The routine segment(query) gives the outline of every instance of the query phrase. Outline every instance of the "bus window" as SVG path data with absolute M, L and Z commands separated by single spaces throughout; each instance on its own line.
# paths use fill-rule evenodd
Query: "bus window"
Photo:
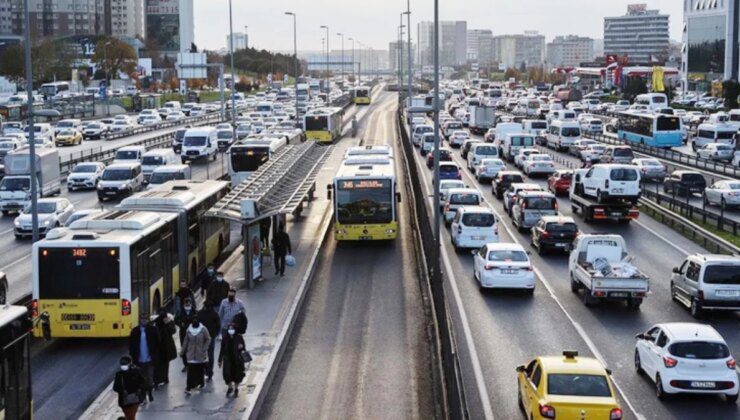
M 674 117 L 673 118 L 659 117 L 656 124 L 657 131 L 675 131 L 680 130 L 680 126 L 679 119 Z
M 305 131 L 322 131 L 328 129 L 328 121 L 327 116 L 315 116 L 306 118 L 306 123 Z
M 39 271 L 39 299 L 118 299 L 120 295 L 119 250 L 115 248 L 43 248 L 38 251 L 40 256 Z

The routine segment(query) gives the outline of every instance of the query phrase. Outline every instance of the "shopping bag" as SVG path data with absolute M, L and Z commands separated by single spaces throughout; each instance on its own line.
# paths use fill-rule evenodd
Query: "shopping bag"
M 295 266 L 296 262 L 295 258 L 291 255 L 287 255 L 285 258 L 285 262 L 287 266 L 291 267 Z

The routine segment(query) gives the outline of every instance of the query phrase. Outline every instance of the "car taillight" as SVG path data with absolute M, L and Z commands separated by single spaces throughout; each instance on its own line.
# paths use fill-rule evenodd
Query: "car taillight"
M 494 232 L 497 237 L 499 233 L 498 230 L 498 225 L 496 224 L 494 224 Z
M 531 272 L 532 270 L 533 272 L 533 265 L 532 267 L 531 265 L 527 267 L 526 270 Z
M 486 171 L 487 168 L 484 166 L 480 166 L 480 170 L 482 171 Z
M 610 420 L 621 420 L 623 415 L 621 408 L 615 408 L 611 410 L 610 415 Z
M 525 210 L 526 208 L 526 201 L 525 201 L 522 203 L 521 210 Z
M 541 416 L 545 418 L 555 419 L 555 408 L 549 405 L 547 405 L 539 404 L 539 411 Z
M 730 358 L 732 359 L 727 360 L 726 364 L 729 369 L 734 370 L 736 369 L 736 361 L 734 358 Z
M 38 300 L 34 299 L 31 303 L 31 308 L 32 318 L 34 318 L 38 317 Z
M 549 238 L 550 234 L 549 232 L 543 230 L 541 234 L 541 238 Z
M 663 356 L 663 361 L 666 368 L 671 368 L 675 367 L 678 363 L 678 361 L 677 360 L 667 356 Z
M 131 303 L 130 301 L 126 299 L 122 299 L 121 302 L 121 315 L 123 316 L 127 316 L 131 315 Z
M 486 271 L 487 270 L 492 270 L 497 267 L 487 264 L 485 266 Z
M 698 296 L 697 296 L 700 301 L 703 301 L 704 299 L 704 291 L 702 290 L 698 290 Z
M 444 207 L 444 212 L 449 212 L 450 207 L 449 204 L 445 204 Z
M 557 211 L 558 209 L 558 205 L 557 200 L 554 204 L 554 210 Z
M 463 233 L 462 228 L 463 227 L 458 226 L 457 232 L 459 235 Z

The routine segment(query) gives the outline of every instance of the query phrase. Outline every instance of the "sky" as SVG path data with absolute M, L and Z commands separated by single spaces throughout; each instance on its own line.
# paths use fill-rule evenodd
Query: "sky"
M 277 1 L 233 0 L 234 32 L 243 32 L 246 24 L 250 47 L 282 51 L 293 49 L 293 17 L 284 15 L 287 10 L 297 14 L 298 50 L 320 50 L 325 32 L 321 25 L 329 25 L 331 49 L 339 48 L 341 38 L 336 35 L 339 31 L 345 34 L 345 48 L 351 44 L 346 39 L 352 37 L 363 44 L 384 51 L 396 36 L 400 13 L 406 10 L 406 0 L 285 0 Z M 671 39 L 680 40 L 683 15 L 682 0 L 439 0 L 440 20 L 466 20 L 468 29 L 491 29 L 495 35 L 521 33 L 526 30 L 536 30 L 545 35 L 548 42 L 556 35 L 573 34 L 603 39 L 603 17 L 625 15 L 628 4 L 646 3 L 649 9 L 657 9 L 670 15 Z M 226 36 L 228 32 L 228 2 L 224 0 L 194 0 L 195 16 L 195 41 L 199 48 L 218 49 L 226 47 Z M 433 19 L 433 0 L 410 0 L 412 16 L 412 42 L 416 32 L 416 22 Z

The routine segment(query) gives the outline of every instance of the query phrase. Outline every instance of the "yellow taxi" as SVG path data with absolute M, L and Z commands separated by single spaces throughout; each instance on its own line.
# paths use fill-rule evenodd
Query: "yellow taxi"
M 609 377 L 611 372 L 594 358 L 579 357 L 577 351 L 564 351 L 562 356 L 548 356 L 536 358 L 526 365 L 518 366 L 518 401 L 520 409 L 525 413 L 527 419 L 563 419 L 586 420 L 597 419 L 622 420 L 622 411 L 617 401 L 614 387 Z
M 81 144 L 83 139 L 82 134 L 78 131 L 74 129 L 65 129 L 57 133 L 55 138 L 55 142 L 57 146 L 68 145 L 74 145 Z

